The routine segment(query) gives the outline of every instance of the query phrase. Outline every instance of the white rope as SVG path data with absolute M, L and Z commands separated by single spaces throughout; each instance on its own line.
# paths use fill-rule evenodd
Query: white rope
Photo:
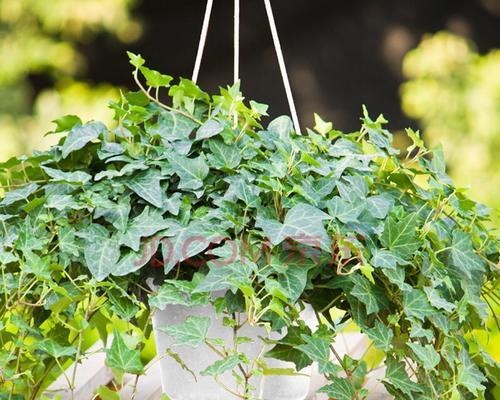
M 213 0 L 207 0 L 207 4 L 199 42 L 197 54 L 194 68 L 192 76 L 192 82 L 197 83 L 199 73 L 203 56 L 209 25 L 212 8 L 213 4 Z
M 286 94 L 288 101 L 295 130 L 299 134 L 301 134 L 299 121 L 296 109 L 290 84 L 287 72 L 283 54 L 278 34 L 270 0 L 264 0 L 265 5 L 273 39 L 274 44 L 282 77 L 283 83 L 285 87 Z
M 237 83 L 239 79 L 239 64 L 240 42 L 240 0 L 234 0 L 234 65 L 234 80 L 233 78 L 234 83 Z

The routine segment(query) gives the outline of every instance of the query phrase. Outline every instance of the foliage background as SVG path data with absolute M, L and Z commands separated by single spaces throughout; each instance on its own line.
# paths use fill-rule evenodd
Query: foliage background
M 310 126 L 313 110 L 318 112 L 341 130 L 357 128 L 361 104 L 365 103 L 373 113 L 383 112 L 391 122 L 391 129 L 396 131 L 410 125 L 421 128 L 428 144 L 443 143 L 452 176 L 462 185 L 472 184 L 472 197 L 494 207 L 500 207 L 500 174 L 498 157 L 500 145 L 500 52 L 494 48 L 500 48 L 500 2 L 496 0 L 433 1 L 385 0 L 374 2 L 359 0 L 333 6 L 327 0 L 297 0 L 292 8 L 284 2 L 276 5 L 276 12 L 294 87 L 302 87 L 296 94 L 301 117 Z M 142 52 L 156 68 L 177 75 L 189 76 L 194 58 L 204 1 L 102 0 L 0 0 L 0 160 L 38 148 L 47 148 L 53 139 L 43 134 L 51 129 L 50 121 L 60 115 L 76 113 L 85 119 L 112 120 L 105 106 L 109 100 L 118 97 L 120 86 L 133 85 L 124 51 L 128 48 Z M 287 113 L 268 30 L 263 27 L 264 10 L 259 0 L 247 1 L 243 8 L 242 43 L 242 66 L 243 90 L 251 97 L 269 103 L 274 113 Z M 231 9 L 225 5 L 215 6 L 205 62 L 202 68 L 201 84 L 210 90 L 231 79 Z M 500 360 L 499 348 L 493 356 Z M 495 338 L 484 338 L 492 344 Z

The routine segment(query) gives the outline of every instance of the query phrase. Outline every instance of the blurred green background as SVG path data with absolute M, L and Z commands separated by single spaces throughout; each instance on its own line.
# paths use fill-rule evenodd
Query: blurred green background
M 408 0 L 354 1 L 341 3 L 324 0 L 295 0 L 292 7 L 289 2 L 276 2 L 276 15 L 303 124 L 311 126 L 314 110 L 333 122 L 336 128 L 349 131 L 358 128 L 361 104 L 365 103 L 372 114 L 383 112 L 391 122 L 391 129 L 399 133 L 407 126 L 420 128 L 428 145 L 443 144 L 451 176 L 461 185 L 471 187 L 471 196 L 491 207 L 500 208 L 500 49 L 500 0 L 422 0 L 418 2 Z M 0 0 L 0 160 L 50 146 L 58 138 L 44 135 L 52 128 L 51 121 L 61 115 L 78 114 L 84 120 L 96 119 L 110 124 L 112 114 L 106 107 L 108 102 L 119 95 L 120 88 L 133 87 L 125 51 L 129 49 L 143 54 L 153 67 L 174 75 L 190 76 L 195 54 L 205 2 L 201 0 L 172 1 L 162 0 Z M 275 114 L 287 112 L 286 104 L 261 1 L 249 0 L 242 3 L 242 87 L 248 96 L 270 104 Z M 231 81 L 232 29 L 230 2 L 219 2 L 215 7 L 200 82 L 208 91 Z M 496 359 L 500 361 L 500 348 L 494 345 L 497 335 L 481 338 Z

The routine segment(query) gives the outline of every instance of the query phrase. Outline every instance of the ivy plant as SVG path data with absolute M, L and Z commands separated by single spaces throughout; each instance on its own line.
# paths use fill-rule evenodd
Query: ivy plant
M 107 349 L 107 364 L 119 373 L 143 374 L 145 365 L 140 352 L 151 333 L 150 313 L 173 305 L 194 306 L 211 304 L 235 334 L 234 344 L 207 337 L 210 319 L 191 316 L 180 324 L 159 328 L 181 345 L 206 346 L 221 358 L 202 372 L 180 360 L 173 347 L 167 354 L 193 373 L 215 377 L 230 370 L 239 382 L 235 395 L 245 399 L 257 399 L 251 377 L 294 372 L 271 369 L 265 361 L 271 358 L 294 362 L 297 372 L 316 361 L 329 383 L 319 390 L 335 400 L 362 399 L 369 393 L 362 387 L 368 370 L 366 360 L 339 356 L 331 343 L 347 324 L 355 325 L 384 356 L 386 371 L 382 383 L 396 399 L 483 399 L 498 382 L 499 366 L 474 339 L 478 330 L 488 328 L 500 301 L 498 290 L 499 237 L 488 229 L 489 208 L 468 198 L 463 189 L 455 187 L 447 175 L 441 149 L 428 150 L 417 132 L 406 130 L 412 144 L 403 155 L 396 149 L 383 117 L 372 119 L 364 108 L 360 131 L 346 134 L 316 116 L 316 127 L 298 136 L 289 117 L 282 116 L 262 126 L 268 107 L 254 101 L 246 102 L 237 83 L 211 96 L 188 79 L 177 80 L 146 67 L 143 57 L 129 53 L 139 91 L 125 93 L 112 105 L 117 126 L 109 128 L 97 121 L 83 122 L 75 115 L 57 119 L 53 134 L 63 135 L 57 146 L 0 164 L 0 183 L 4 191 L 0 206 L 0 342 L 0 398 L 34 399 L 70 363 L 83 358 L 88 347 L 86 336 L 95 331 L 105 340 L 113 325 L 118 326 Z M 237 345 L 252 339 L 239 336 L 239 329 L 247 324 L 285 333 L 283 340 L 262 339 L 267 350 L 252 361 Z M 312 305 L 320 325 L 314 332 L 301 320 L 299 310 L 306 304 Z M 75 377 L 68 376 L 70 389 Z

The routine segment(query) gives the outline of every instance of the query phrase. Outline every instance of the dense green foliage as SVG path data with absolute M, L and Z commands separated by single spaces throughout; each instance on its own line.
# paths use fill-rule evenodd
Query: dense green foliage
M 487 230 L 488 208 L 470 200 L 447 178 L 442 150 L 429 151 L 415 132 L 407 130 L 413 144 L 404 158 L 392 146 L 392 137 L 382 116 L 373 121 L 365 110 L 360 131 L 347 135 L 317 117 L 316 129 L 297 136 L 288 117 L 275 118 L 265 129 L 259 124 L 268 107 L 252 101 L 247 106 L 237 85 L 221 90 L 220 95 L 210 96 L 185 78 L 172 85 L 172 78 L 145 67 L 142 57 L 130 54 L 134 77 L 141 90 L 125 94 L 113 106 L 118 127 L 112 130 L 98 122 L 82 123 L 77 116 L 59 118 L 55 134 L 64 133 L 58 145 L 28 157 L 14 158 L 1 165 L 0 184 L 7 190 L 0 204 L 0 281 L 1 397 L 16 394 L 33 399 L 51 371 L 84 354 L 83 332 L 93 328 L 106 337 L 114 315 L 129 322 L 127 333 L 116 332 L 107 354 L 107 364 L 118 372 L 143 373 L 139 350 L 150 333 L 148 304 L 160 310 L 171 304 L 199 305 L 212 303 L 237 334 L 243 324 L 265 326 L 272 331 L 288 327 L 288 335 L 278 343 L 269 343 L 270 352 L 252 361 L 238 351 L 237 343 L 248 340 L 241 337 L 232 345 L 207 336 L 210 320 L 191 316 L 182 324 L 161 328 L 179 343 L 196 347 L 207 342 L 222 358 L 200 374 L 216 376 L 231 369 L 241 381 L 240 396 L 255 399 L 249 380 L 251 376 L 278 373 L 266 367 L 267 356 L 294 362 L 299 370 L 315 361 L 331 383 L 321 390 L 336 399 L 362 399 L 367 395 L 362 386 L 368 368 L 364 360 L 330 358 L 334 336 L 352 320 L 386 356 L 384 385 L 397 399 L 484 398 L 484 392 L 497 383 L 499 367 L 478 345 L 471 349 L 464 338 L 474 343 L 474 329 L 483 328 L 492 302 L 498 303 L 498 239 Z M 321 325 L 314 333 L 301 322 L 297 310 L 305 302 L 313 305 Z M 148 294 L 146 279 L 155 277 L 160 289 Z M 226 289 L 226 294 L 212 301 L 209 293 Z M 159 102 L 166 87 L 171 105 Z

